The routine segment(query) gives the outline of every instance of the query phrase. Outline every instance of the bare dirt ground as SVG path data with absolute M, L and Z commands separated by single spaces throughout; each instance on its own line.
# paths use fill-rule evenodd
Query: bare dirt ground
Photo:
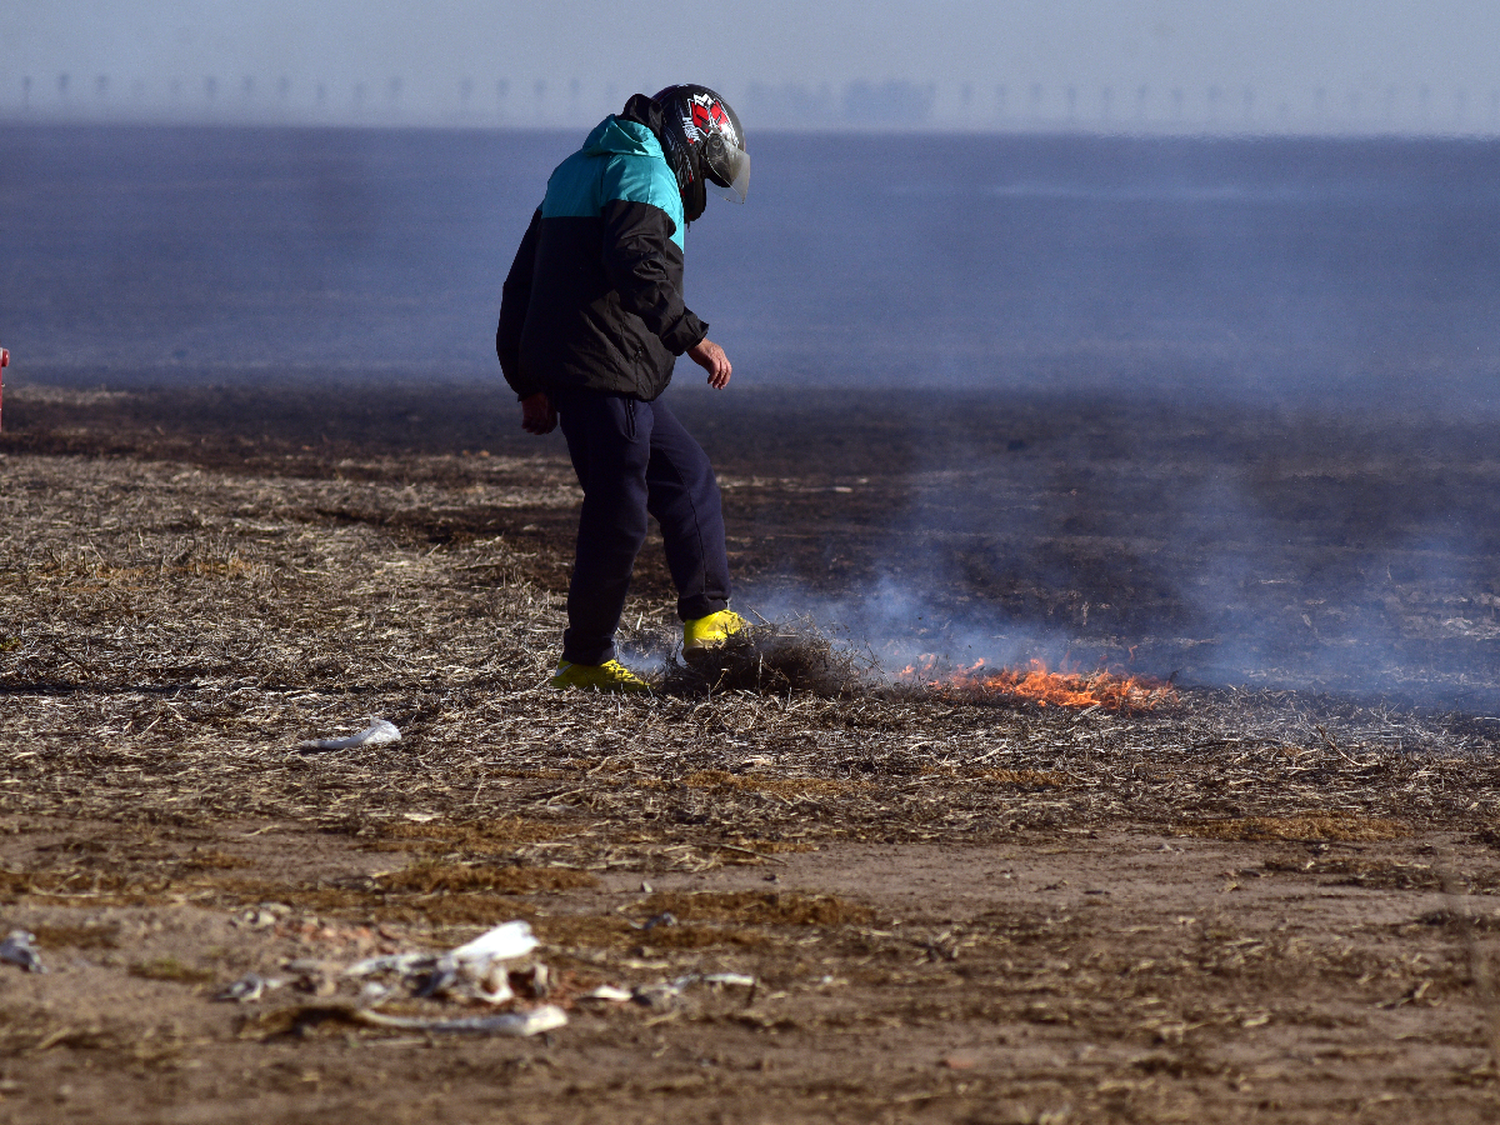
M 1494 458 L 1477 426 L 1419 422 L 1379 432 L 1253 413 L 1177 415 L 1038 401 L 986 417 L 971 404 L 822 401 L 747 394 L 732 415 L 684 407 L 721 468 L 738 571 L 749 587 L 796 583 L 846 598 L 872 580 L 875 556 L 944 557 L 933 600 L 1067 625 L 1101 655 L 1140 644 L 1168 661 L 1212 644 L 1223 621 L 1181 592 L 1195 561 L 1163 530 L 1232 465 L 1265 502 L 1248 539 L 1282 537 L 1322 585 L 1268 602 L 1284 553 L 1235 588 L 1251 609 L 1309 623 L 1290 640 L 1266 640 L 1267 665 L 1329 642 L 1334 623 L 1378 619 L 1422 653 L 1473 657 L 1395 669 L 1400 691 L 1448 691 L 1449 706 L 1384 695 L 1185 685 L 1158 710 L 1136 715 L 947 697 L 867 678 L 622 700 L 560 695 L 540 686 L 555 658 L 577 495 L 559 446 L 513 435 L 513 407 L 476 391 L 81 391 L 7 386 L 0 466 L 0 932 L 30 930 L 47 974 L 0 964 L 0 1122 L 958 1121 L 984 1123 L 1123 1121 L 1493 1121 L 1500 1112 L 1498 727 L 1479 701 L 1492 686 Z M 339 968 L 376 953 L 448 949 L 509 918 L 532 923 L 550 976 L 519 1002 L 563 1006 L 568 1025 L 529 1040 L 368 1027 Z M 645 558 L 626 631 L 641 649 L 669 650 L 672 626 L 663 567 Z M 986 542 L 967 520 L 908 527 L 913 496 L 1031 515 L 1013 540 Z M 300 739 L 352 733 L 378 715 L 402 728 L 397 744 L 326 753 L 296 752 Z M 1434 568 L 1421 529 L 1457 515 L 1474 531 Z M 220 989 L 251 971 L 286 982 L 253 1003 L 215 1002 Z M 435 1017 L 476 1014 L 453 1001 L 426 998 L 395 1009 Z M 1374 496 L 1380 517 L 1355 525 L 1350 498 Z M 589 999 L 604 984 L 633 998 Z

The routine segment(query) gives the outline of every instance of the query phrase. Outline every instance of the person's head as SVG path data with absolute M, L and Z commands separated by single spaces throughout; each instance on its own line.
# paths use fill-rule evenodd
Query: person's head
M 673 85 L 659 92 L 652 99 L 662 107 L 666 133 L 664 144 L 681 192 L 687 221 L 692 222 L 701 216 L 705 207 L 707 184 L 715 185 L 727 200 L 743 203 L 747 194 L 750 164 L 739 119 L 722 97 L 707 87 L 696 85 Z

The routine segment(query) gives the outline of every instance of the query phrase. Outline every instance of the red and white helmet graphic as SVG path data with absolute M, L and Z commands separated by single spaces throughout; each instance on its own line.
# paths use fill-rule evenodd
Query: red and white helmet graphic
M 745 147 L 744 134 L 737 116 L 721 96 L 707 87 L 696 85 L 678 85 L 664 89 L 653 97 L 667 113 L 680 121 L 684 139 L 690 147 L 704 179 L 722 189 L 720 193 L 729 201 L 744 203 L 748 188 L 750 162 Z

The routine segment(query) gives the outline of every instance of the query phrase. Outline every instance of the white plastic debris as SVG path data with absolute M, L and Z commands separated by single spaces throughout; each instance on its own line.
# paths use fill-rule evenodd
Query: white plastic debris
M 344 976 L 362 979 L 384 974 L 395 976 L 418 998 L 447 996 L 474 999 L 497 1005 L 515 999 L 515 994 L 510 985 L 506 962 L 527 956 L 537 948 L 538 942 L 526 921 L 511 921 L 495 927 L 471 941 L 440 955 L 414 952 L 368 958 L 343 969 Z
M 502 967 L 495 967 L 473 983 L 473 993 L 475 998 L 493 1005 L 499 1005 L 514 999 L 516 994 L 510 985 L 508 975 Z
M 525 1037 L 543 1033 L 566 1025 L 568 1021 L 565 1012 L 559 1007 L 547 1005 L 529 1011 L 505 1013 L 497 1016 L 450 1019 L 429 1019 L 418 1017 L 394 1016 L 366 1009 L 356 1011 L 352 1014 L 358 1021 L 375 1026 L 440 1033 L 483 1034 Z
M 590 992 L 583 995 L 580 999 L 602 1001 L 618 1003 L 630 1002 L 634 996 L 631 992 L 612 985 L 605 984 L 599 986 Z
M 250 1003 L 258 1001 L 266 991 L 281 987 L 283 983 L 280 979 L 264 977 L 257 973 L 251 972 L 229 985 L 214 997 L 215 1001 Z
M 293 749 L 300 751 L 331 751 L 384 745 L 394 743 L 400 740 L 401 736 L 400 730 L 392 723 L 383 719 L 375 719 L 363 730 L 356 734 L 342 738 L 309 740 L 298 743 Z
M 474 940 L 450 951 L 447 956 L 460 964 L 479 966 L 498 960 L 516 959 L 530 954 L 538 944 L 529 924 L 524 919 L 500 924 Z
M 668 987 L 679 993 L 693 984 L 730 985 L 753 987 L 758 983 L 755 977 L 737 973 L 725 972 L 712 974 L 691 974 L 679 977 L 670 982 Z
M 358 998 L 359 1006 L 366 1008 L 371 1008 L 377 1006 L 393 996 L 395 990 L 373 981 L 367 981 L 362 985 Z
M 754 977 L 737 973 L 726 972 L 711 974 L 690 974 L 667 981 L 637 986 L 628 997 L 639 1005 L 655 1008 L 669 1007 L 690 987 L 699 983 L 717 986 L 737 986 L 755 988 L 758 982 Z
M 496 926 L 472 941 L 450 951 L 438 959 L 429 993 L 446 991 L 461 978 L 466 978 L 476 999 L 493 1004 L 504 1003 L 514 998 L 507 971 L 502 963 L 529 955 L 539 944 L 527 922 L 518 920 Z
M 409 952 L 400 954 L 379 956 L 362 960 L 346 967 L 343 971 L 344 975 L 357 978 L 361 978 L 384 972 L 389 972 L 404 976 L 422 968 L 429 968 L 437 961 L 433 954 Z
M 47 972 L 34 945 L 35 939 L 33 934 L 25 930 L 13 930 L 0 945 L 0 960 L 17 965 L 29 972 L 40 973 Z

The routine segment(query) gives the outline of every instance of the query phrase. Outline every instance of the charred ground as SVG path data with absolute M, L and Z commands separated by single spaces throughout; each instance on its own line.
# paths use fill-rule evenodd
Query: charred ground
M 1177 703 L 1140 716 L 956 703 L 849 675 L 749 691 L 685 681 L 651 699 L 601 702 L 538 689 L 555 654 L 577 498 L 560 445 L 519 435 L 508 398 L 486 387 L 92 390 L 9 386 L 0 452 L 0 729 L 9 759 L 0 792 L 0 883 L 6 926 L 32 929 L 55 973 L 1 976 L 0 1119 L 154 1120 L 205 1112 L 220 1120 L 486 1119 L 895 1120 L 1487 1120 L 1496 1107 L 1495 911 L 1499 725 L 1477 704 L 1494 697 L 1496 453 L 1482 421 L 1339 419 L 1218 406 L 754 392 L 732 401 L 684 394 L 681 410 L 720 466 L 739 578 L 750 592 L 811 591 L 847 605 L 894 575 L 942 612 L 1067 634 L 1077 652 L 1188 671 Z M 275 973 L 289 957 L 347 959 L 376 948 L 442 947 L 510 916 L 533 920 L 575 1018 L 550 1044 L 418 1040 L 318 1022 L 316 998 L 287 989 L 251 1012 L 207 1000 L 246 968 Z M 755 975 L 755 991 L 704 988 L 661 1004 L 593 1011 L 570 998 L 601 980 L 630 985 L 720 969 Z M 632 643 L 662 653 L 671 646 L 666 574 L 652 551 L 627 616 Z M 300 738 L 353 730 L 373 714 L 403 728 L 398 745 L 317 757 L 289 752 Z M 1213 686 L 1211 659 L 1254 622 L 1242 686 Z

